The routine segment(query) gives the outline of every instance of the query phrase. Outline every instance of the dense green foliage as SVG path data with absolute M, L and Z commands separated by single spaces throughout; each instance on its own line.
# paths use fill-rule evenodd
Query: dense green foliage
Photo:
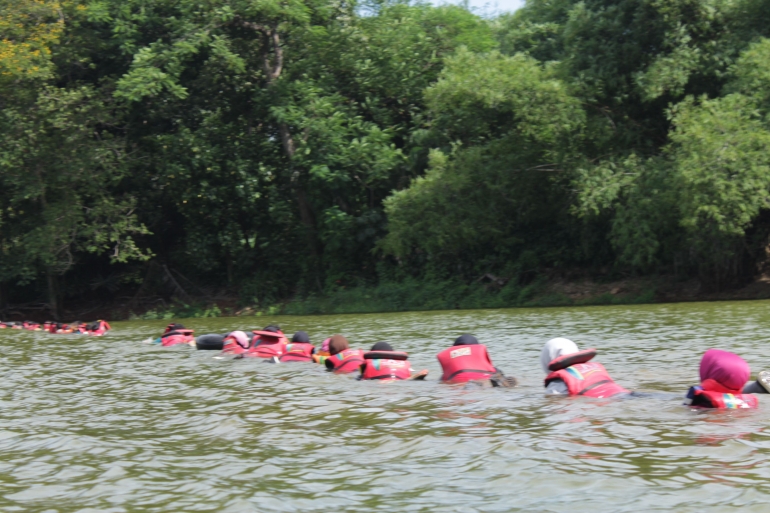
M 493 274 L 508 282 L 495 304 L 521 304 L 521 293 L 543 269 L 576 268 L 590 271 L 697 276 L 709 288 L 730 286 L 754 276 L 765 259 L 770 231 L 770 38 L 770 7 L 765 0 L 530 0 L 518 12 L 487 20 L 459 7 L 380 1 L 360 4 L 322 0 L 12 0 L 0 0 L 0 303 L 46 297 L 55 314 L 63 298 L 128 294 L 133 296 L 238 293 L 242 302 L 270 304 L 291 297 L 334 297 L 350 287 L 387 292 L 389 284 L 434 284 L 437 304 L 477 304 L 450 296 L 473 296 L 478 276 Z M 387 304 L 429 304 L 399 296 Z

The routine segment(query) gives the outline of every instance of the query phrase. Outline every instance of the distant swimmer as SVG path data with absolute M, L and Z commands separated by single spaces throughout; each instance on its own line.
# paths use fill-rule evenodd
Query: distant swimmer
M 746 387 L 752 388 L 753 383 L 745 385 L 750 376 L 750 369 L 748 363 L 739 356 L 733 353 L 717 349 L 710 349 L 703 354 L 699 371 L 701 381 L 700 385 L 691 387 L 685 397 L 685 404 L 696 407 L 726 409 L 758 408 L 758 399 L 749 393 L 744 393 Z M 760 382 L 760 387 L 764 388 Z
M 90 323 L 87 323 L 84 327 L 84 332 L 92 336 L 102 336 L 112 329 L 107 321 L 101 319 Z
M 406 352 L 394 351 L 391 345 L 386 342 L 378 342 L 372 346 L 371 350 L 364 354 L 364 362 L 361 366 L 361 372 L 360 379 L 365 380 L 378 380 L 385 382 L 400 380 L 422 380 L 427 376 L 428 372 L 426 369 L 415 373 L 408 361 L 408 355 Z
M 187 329 L 184 325 L 177 323 L 171 323 L 166 328 L 163 334 L 158 338 L 154 340 L 154 344 L 159 344 L 164 347 L 168 347 L 181 344 L 185 344 L 189 345 L 195 342 L 194 329 Z
M 41 324 L 38 323 L 33 321 L 24 321 L 22 325 L 24 329 L 32 331 L 41 331 L 42 329 Z
M 49 328 L 49 333 L 60 334 L 73 334 L 76 330 L 77 322 L 72 324 L 73 325 L 62 323 L 57 322 L 52 324 Z
M 485 345 L 479 343 L 475 336 L 468 334 L 464 334 L 455 340 L 453 346 L 442 351 L 436 356 L 443 370 L 441 381 L 447 383 L 463 383 L 473 381 L 486 382 L 496 387 L 515 387 L 518 381 L 512 377 L 507 377 L 493 365 Z
M 553 395 L 559 395 L 582 396 L 596 398 L 604 398 L 630 392 L 616 384 L 609 375 L 602 364 L 590 361 L 597 355 L 596 349 L 588 349 L 581 351 L 573 341 L 565 338 L 555 338 L 548 341 L 541 350 L 541 366 L 547 375 L 545 379 L 546 394 Z
M 324 363 L 327 370 L 336 373 L 352 373 L 358 371 L 364 363 L 364 351 L 359 349 L 351 349 L 347 340 L 344 336 L 337 334 L 329 338 L 329 352 L 330 356 L 326 358 Z

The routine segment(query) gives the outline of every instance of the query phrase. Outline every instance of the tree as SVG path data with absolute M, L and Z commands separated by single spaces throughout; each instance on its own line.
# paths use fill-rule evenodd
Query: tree
M 462 49 L 448 60 L 438 82 L 426 91 L 426 100 L 431 109 L 433 130 L 445 135 L 448 148 L 432 150 L 430 169 L 425 177 L 417 178 L 408 189 L 395 192 L 385 203 L 390 222 L 389 233 L 381 245 L 385 251 L 400 256 L 408 255 L 415 248 L 426 252 L 435 258 L 448 257 L 484 262 L 496 253 L 515 260 L 528 245 L 540 242 L 541 226 L 557 222 L 568 199 L 559 185 L 577 157 L 585 116 L 578 103 L 563 84 L 533 59 L 521 54 L 507 57 L 495 52 L 481 56 Z

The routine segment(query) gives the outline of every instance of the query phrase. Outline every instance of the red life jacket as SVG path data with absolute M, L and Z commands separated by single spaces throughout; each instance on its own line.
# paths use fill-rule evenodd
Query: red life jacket
M 556 379 L 560 379 L 564 381 L 567 386 L 570 395 L 582 395 L 588 397 L 599 398 L 608 397 L 622 393 L 629 392 L 615 383 L 609 375 L 603 365 L 597 362 L 589 362 L 574 365 L 558 370 L 551 372 L 545 379 L 545 385 Z
M 252 332 L 256 335 L 253 344 L 247 355 L 256 357 L 265 358 L 279 357 L 286 352 L 286 346 L 288 342 L 282 333 L 265 332 L 256 330 Z
M 161 336 L 161 344 L 163 347 L 167 347 L 179 344 L 188 344 L 192 341 L 194 341 L 194 336 L 193 334 L 194 330 L 190 329 L 178 329 L 180 330 L 170 331 Z
M 758 400 L 754 395 L 748 394 L 742 394 L 740 390 L 730 390 L 711 379 L 706 379 L 699 387 L 695 387 L 692 406 L 698 406 L 706 408 L 729 409 L 758 408 Z
M 476 380 L 485 380 L 490 378 L 490 376 L 497 372 L 490 359 L 485 345 L 478 344 L 468 345 L 452 346 L 439 353 L 437 358 L 442 367 L 443 373 L 441 381 L 454 383 L 458 383 Z
M 110 325 L 105 321 L 98 321 L 99 323 L 97 329 L 89 330 L 88 329 L 88 333 L 93 336 L 101 336 L 111 329 Z
M 292 361 L 306 361 L 308 362 L 313 360 L 313 354 L 315 349 L 312 344 L 308 343 L 291 342 L 286 345 L 284 349 L 285 352 L 279 358 L 281 362 Z
M 409 362 L 407 360 L 408 356 L 406 352 L 386 351 L 370 351 L 364 354 L 364 365 L 362 369 L 361 379 L 368 380 L 381 380 L 388 381 L 409 379 L 411 375 Z
M 328 357 L 325 361 L 326 368 L 336 373 L 349 373 L 358 371 L 364 362 L 364 351 L 359 349 L 345 349 L 339 353 Z
M 222 353 L 233 354 L 240 354 L 248 352 L 250 350 L 251 342 L 249 342 L 249 346 L 245 347 L 241 346 L 233 336 L 226 336 L 223 340 L 223 346 Z

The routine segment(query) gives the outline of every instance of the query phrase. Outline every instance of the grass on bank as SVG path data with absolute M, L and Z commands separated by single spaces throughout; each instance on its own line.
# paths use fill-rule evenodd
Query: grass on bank
M 272 305 L 257 305 L 236 310 L 227 308 L 222 309 L 216 304 L 189 305 L 184 303 L 177 303 L 165 309 L 153 309 L 138 315 L 131 312 L 130 318 L 151 320 L 158 319 L 215 317 L 233 315 L 306 315 L 392 312 L 465 309 L 626 304 L 650 303 L 654 301 L 655 290 L 652 286 L 638 294 L 616 295 L 609 293 L 574 299 L 564 293 L 549 291 L 545 279 L 540 279 L 526 285 L 511 282 L 500 288 L 495 288 L 479 283 L 466 284 L 458 280 L 430 281 L 406 280 L 399 282 L 387 282 L 374 286 L 340 287 L 324 295 L 311 295 Z

